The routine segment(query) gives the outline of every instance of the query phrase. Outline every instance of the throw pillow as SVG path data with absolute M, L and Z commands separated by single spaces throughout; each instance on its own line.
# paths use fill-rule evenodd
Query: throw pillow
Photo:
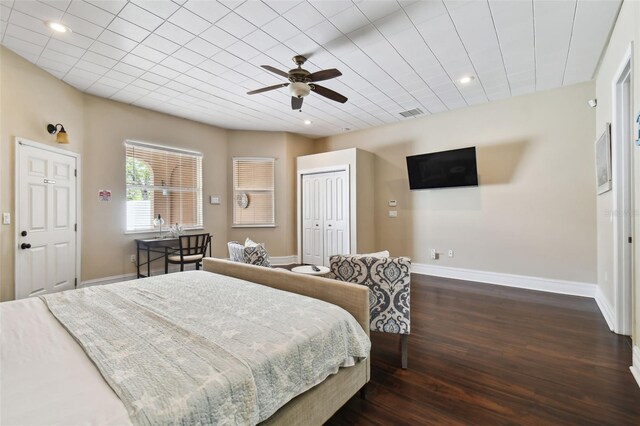
M 271 265 L 268 253 L 262 244 L 258 244 L 254 246 L 245 246 L 244 251 L 244 262 L 250 264 L 254 265 L 267 267 L 271 267 Z

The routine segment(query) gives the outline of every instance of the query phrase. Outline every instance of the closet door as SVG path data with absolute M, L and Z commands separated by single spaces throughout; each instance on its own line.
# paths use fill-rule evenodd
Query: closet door
M 324 223 L 323 225 L 322 190 L 322 182 L 321 175 L 313 174 L 311 175 L 303 175 L 302 183 L 303 187 L 302 196 L 302 252 L 303 250 L 302 263 L 309 264 L 322 265 L 324 254 L 323 233 Z
M 324 265 L 328 266 L 330 256 L 337 254 L 345 254 L 350 252 L 349 213 L 349 197 L 348 176 L 347 171 L 341 171 L 323 174 L 322 178 L 324 233 Z

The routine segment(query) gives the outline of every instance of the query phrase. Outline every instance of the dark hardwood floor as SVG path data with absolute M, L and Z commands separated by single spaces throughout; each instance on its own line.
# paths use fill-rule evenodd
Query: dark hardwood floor
M 640 425 L 640 389 L 630 373 L 631 349 L 627 339 L 610 332 L 594 300 L 413 274 L 411 293 L 411 334 L 409 338 L 409 370 L 400 369 L 399 337 L 394 335 L 372 334 L 372 378 L 364 401 L 357 395 L 329 420 L 328 425 L 491 425 L 514 424 L 539 425 Z

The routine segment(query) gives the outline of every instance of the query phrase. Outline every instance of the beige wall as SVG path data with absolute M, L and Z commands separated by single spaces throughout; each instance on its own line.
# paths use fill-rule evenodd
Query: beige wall
M 82 281 L 135 272 L 135 265 L 130 262 L 130 255 L 135 253 L 135 238 L 151 237 L 157 233 L 137 234 L 125 234 L 126 222 L 125 165 L 125 154 L 124 141 L 129 139 L 199 151 L 203 154 L 203 216 L 205 231 L 211 233 L 213 254 L 221 257 L 226 254 L 227 212 L 226 174 L 218 172 L 227 168 L 227 133 L 223 129 L 116 102 L 93 96 L 87 95 L 84 102 L 85 130 L 85 151 L 82 156 L 83 171 L 82 180 L 82 211 L 83 215 L 82 236 Z M 110 203 L 99 202 L 97 196 L 99 189 L 110 189 L 114 192 Z M 209 195 L 221 196 L 221 205 L 208 204 Z
M 227 169 L 228 193 L 232 195 L 232 172 L 231 161 L 232 157 L 276 157 L 275 170 L 275 205 L 276 227 L 244 227 L 230 228 L 228 232 L 228 239 L 243 242 L 248 237 L 257 242 L 264 242 L 270 256 L 291 256 L 297 253 L 295 245 L 296 237 L 295 206 L 295 157 L 313 152 L 313 142 L 305 138 L 281 132 L 229 131 L 228 138 L 228 164 Z M 230 201 L 227 206 L 228 212 L 228 218 L 232 217 L 232 205 Z
M 85 151 L 83 95 L 75 89 L 64 83 L 3 47 L 0 47 L 0 85 L 1 89 L 0 104 L 0 211 L 12 213 L 12 225 L 0 225 L 1 270 L 0 281 L 0 300 L 11 300 L 14 296 L 14 225 L 15 221 L 14 196 L 14 179 L 15 137 L 17 136 L 81 153 Z M 46 127 L 48 123 L 62 123 L 69 135 L 69 145 L 60 145 L 55 142 L 55 137 L 48 134 Z
M 596 80 L 596 94 L 598 101 L 595 132 L 592 138 L 594 140 L 604 131 L 606 123 L 612 121 L 612 84 L 616 73 L 631 43 L 633 42 L 634 71 L 632 80 L 634 93 L 633 104 L 634 118 L 640 109 L 640 2 L 632 1 L 625 1 L 622 6 L 615 27 L 601 63 Z M 598 284 L 612 308 L 614 304 L 613 265 L 613 224 L 610 212 L 613 211 L 613 203 L 612 190 L 597 197 L 598 231 Z M 640 284 L 640 251 L 635 244 L 635 297 L 634 310 L 635 326 L 633 335 L 636 345 L 640 337 L 640 293 L 638 289 Z M 640 241 L 640 228 L 637 214 L 640 210 L 640 148 L 635 147 L 633 158 L 634 165 L 635 213 L 635 242 Z
M 295 198 L 295 178 L 295 157 L 313 152 L 313 141 L 303 137 L 282 133 L 230 131 L 81 93 L 3 47 L 0 47 L 0 104 L 1 110 L 0 211 L 14 213 L 14 137 L 18 136 L 59 146 L 81 154 L 81 173 L 82 206 L 80 227 L 82 234 L 82 281 L 135 273 L 135 265 L 130 262 L 130 256 L 135 253 L 134 239 L 155 234 L 125 234 L 125 205 L 124 140 L 130 139 L 196 150 L 203 153 L 204 230 L 212 234 L 214 256 L 227 257 L 226 243 L 231 237 L 240 239 L 240 232 L 230 228 L 229 202 L 230 186 L 228 179 L 232 155 L 261 155 L 278 157 L 276 182 L 278 186 L 276 209 L 278 227 L 270 230 L 243 230 L 241 234 L 266 243 L 273 256 L 294 255 L 296 250 Z M 14 299 L 14 227 L 0 225 L 0 243 L 2 250 L 0 265 L 0 300 Z M 54 138 L 45 131 L 48 122 L 64 123 L 71 143 L 67 146 L 57 145 Z M 112 189 L 113 195 L 111 203 L 98 202 L 98 189 Z M 221 198 L 221 205 L 212 205 L 207 202 L 211 194 Z
M 594 83 L 586 83 L 558 90 L 523 96 L 423 118 L 327 138 L 317 142 L 318 152 L 357 147 L 375 153 L 375 198 L 376 250 L 389 249 L 393 255 L 411 255 L 413 262 L 589 283 L 596 282 L 595 183 L 593 138 L 594 111 L 587 107 L 586 101 L 594 97 Z M 477 145 L 480 187 L 409 191 L 405 159 L 409 155 L 463 147 Z M 431 247 L 443 252 L 454 249 L 455 257 L 441 256 L 439 260 L 431 260 L 429 254 Z M 389 218 L 387 203 L 391 199 L 398 200 L 398 218 Z

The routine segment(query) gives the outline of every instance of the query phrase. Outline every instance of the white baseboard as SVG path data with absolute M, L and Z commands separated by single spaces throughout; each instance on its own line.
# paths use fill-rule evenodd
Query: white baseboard
M 87 287 L 91 286 L 108 284 L 135 279 L 137 274 L 135 273 L 128 274 L 118 275 L 100 278 L 83 281 L 80 283 L 79 287 Z
M 597 284 L 552 279 L 510 274 L 457 268 L 414 263 L 412 266 L 412 272 L 417 274 L 428 275 L 492 284 L 526 289 L 556 293 L 593 298 L 596 296 Z
M 298 259 L 297 255 L 290 255 L 288 256 L 272 256 L 271 255 L 270 260 L 273 265 L 288 265 L 297 263 Z
M 639 386 L 640 386 L 640 346 L 634 344 L 633 349 L 633 361 L 632 365 L 630 369 L 635 379 Z
M 607 324 L 611 331 L 614 331 L 614 316 L 613 309 L 609 302 L 604 295 L 599 287 L 596 288 L 595 300 Z

